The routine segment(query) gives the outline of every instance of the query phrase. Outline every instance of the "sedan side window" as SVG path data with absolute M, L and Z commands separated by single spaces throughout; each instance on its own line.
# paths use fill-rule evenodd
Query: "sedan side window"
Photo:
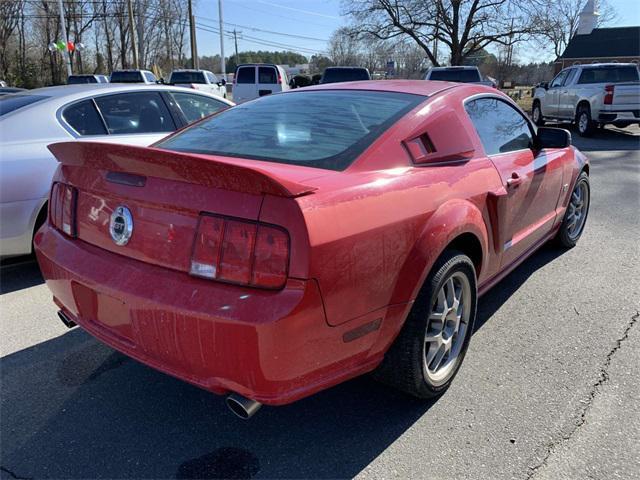
M 108 135 L 105 127 L 92 101 L 90 100 L 85 100 L 69 106 L 65 108 L 62 114 L 63 119 L 77 132 L 81 135 Z
M 533 134 L 529 123 L 523 115 L 504 101 L 494 98 L 482 98 L 465 103 L 465 108 L 479 136 L 487 155 L 495 155 L 530 148 L 533 144 Z
M 110 134 L 136 134 L 170 132 L 176 129 L 174 122 L 163 100 L 158 92 L 138 92 L 134 93 L 116 94 L 96 98 L 95 100 L 105 121 Z
M 227 104 L 205 96 L 193 94 L 172 92 L 171 94 L 179 106 L 189 123 L 191 123 L 228 107 Z

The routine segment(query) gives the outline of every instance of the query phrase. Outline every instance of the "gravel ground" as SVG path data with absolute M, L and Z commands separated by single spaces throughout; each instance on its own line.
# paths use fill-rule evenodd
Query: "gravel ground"
M 56 309 L 34 263 L 27 258 L 2 267 L 0 351 L 1 355 L 0 478 L 287 478 L 426 478 L 529 479 L 640 478 L 640 316 L 640 250 L 640 129 L 599 131 L 593 140 L 573 139 L 591 157 L 592 206 L 585 233 L 578 246 L 568 252 L 546 246 L 481 299 L 478 324 L 464 365 L 450 390 L 437 401 L 425 403 L 408 398 L 362 377 L 286 407 L 262 409 L 252 420 L 243 423 L 227 412 L 223 399 L 161 374 L 108 349 L 80 329 L 66 330 L 56 318 Z

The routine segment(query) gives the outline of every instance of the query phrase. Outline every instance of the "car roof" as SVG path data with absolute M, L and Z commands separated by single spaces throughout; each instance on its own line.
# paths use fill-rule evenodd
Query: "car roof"
M 431 70 L 476 70 L 479 68 L 476 66 L 440 66 L 436 67 L 431 67 Z
M 127 83 L 106 83 L 104 84 L 89 84 L 63 85 L 34 89 L 22 93 L 25 94 L 44 95 L 50 97 L 65 99 L 65 101 L 75 99 L 73 97 L 82 98 L 88 95 L 134 91 L 153 90 L 155 91 L 160 90 L 175 91 L 177 88 L 179 91 L 186 90 L 181 87 L 177 87 L 165 85 L 157 84 Z M 207 92 L 196 92 L 201 94 Z
M 433 95 L 441 91 L 452 88 L 459 88 L 464 86 L 464 84 L 452 82 L 425 80 L 367 80 L 365 81 L 358 81 L 335 83 L 321 84 L 287 91 L 286 93 L 293 92 L 291 93 L 315 90 L 348 90 L 381 91 L 405 93 L 429 96 Z M 496 91 L 494 89 L 487 87 L 487 91 Z
M 638 65 L 634 63 L 624 63 L 610 62 L 605 63 L 585 64 L 572 65 L 572 67 L 593 68 L 598 68 L 623 67 L 630 67 L 628 66 L 638 67 Z

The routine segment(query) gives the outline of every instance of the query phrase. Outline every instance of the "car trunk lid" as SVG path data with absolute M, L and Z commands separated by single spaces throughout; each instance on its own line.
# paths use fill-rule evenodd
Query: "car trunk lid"
M 152 264 L 188 272 L 200 216 L 203 212 L 258 222 L 265 196 L 291 202 L 294 198 L 312 193 L 314 188 L 303 184 L 302 179 L 318 173 L 316 169 L 290 167 L 264 162 L 264 166 L 245 160 L 182 153 L 153 148 L 86 142 L 66 142 L 48 146 L 61 165 L 61 179 L 76 189 L 76 237 L 99 248 Z M 133 234 L 125 245 L 117 244 L 110 232 L 111 216 L 119 207 L 124 207 L 130 211 L 133 223 Z

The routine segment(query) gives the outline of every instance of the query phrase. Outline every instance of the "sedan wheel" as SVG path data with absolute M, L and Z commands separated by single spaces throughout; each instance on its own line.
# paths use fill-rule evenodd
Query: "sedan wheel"
M 466 276 L 460 272 L 455 272 L 448 278 L 439 291 L 428 320 L 425 337 L 425 360 L 424 364 L 425 374 L 434 385 L 438 385 L 446 381 L 457 364 L 468 330 L 471 299 L 471 292 L 469 282 Z

